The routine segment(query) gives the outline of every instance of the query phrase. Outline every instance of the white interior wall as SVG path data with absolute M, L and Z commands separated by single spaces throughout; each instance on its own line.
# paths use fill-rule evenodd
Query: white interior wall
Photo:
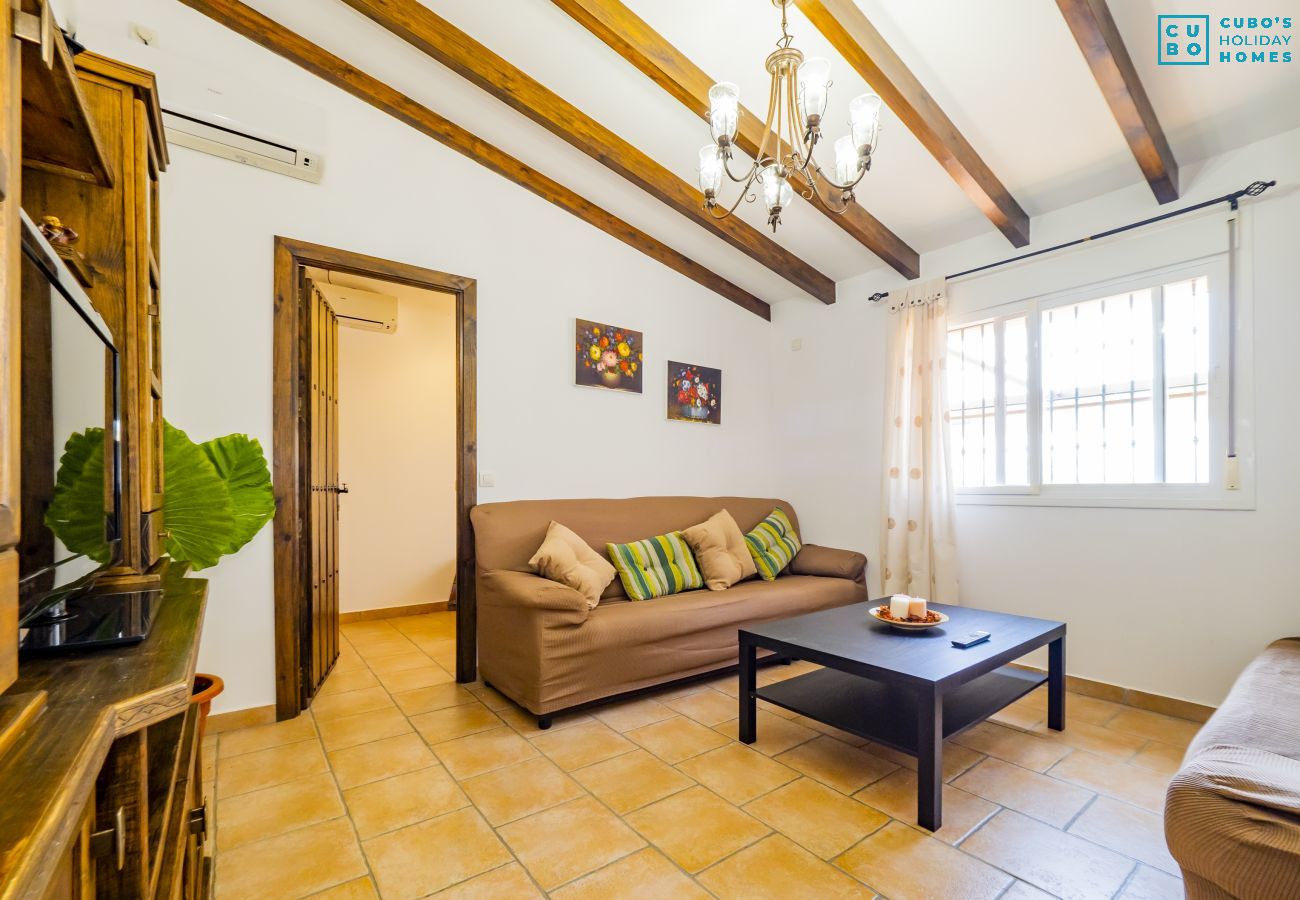
M 456 540 L 457 385 L 456 380 L 457 319 L 455 295 L 366 279 L 349 278 L 346 284 L 397 297 L 397 329 L 390 333 L 350 327 L 340 319 L 338 350 L 339 380 L 339 474 L 350 490 L 339 498 L 339 602 L 342 613 L 446 601 L 455 572 Z
M 1273 638 L 1300 634 L 1300 555 L 1295 553 L 1300 476 L 1292 457 L 1300 441 L 1300 426 L 1292 393 L 1300 378 L 1300 358 L 1293 349 L 1300 326 L 1300 258 L 1294 249 L 1300 227 L 1300 131 L 1293 131 L 1183 169 L 1183 183 L 1196 186 L 1179 201 L 1179 207 L 1227 193 L 1258 179 L 1278 179 L 1279 185 L 1258 201 L 1243 201 L 1243 245 L 1238 258 L 1252 295 L 1254 340 L 1237 350 L 1244 381 L 1253 374 L 1257 508 L 1247 511 L 1051 508 L 957 505 L 961 593 L 967 604 L 1067 621 L 1069 627 L 1068 670 L 1075 675 L 1203 703 L 1218 704 L 1247 661 Z M 799 510 L 810 540 L 860 549 L 879 560 L 884 356 L 891 318 L 885 306 L 870 306 L 865 297 L 900 283 L 892 273 L 882 272 L 840 283 L 840 302 L 829 310 L 795 302 L 777 306 L 776 405 L 784 413 L 783 456 L 792 462 L 785 493 Z M 1161 213 L 1144 183 L 1033 219 L 1034 242 L 1026 252 Z M 991 236 L 930 253 L 923 261 L 924 277 L 943 275 L 1013 255 L 1006 243 Z M 1029 296 L 1068 287 L 1042 278 L 1027 266 L 1020 286 Z M 953 291 L 955 316 L 962 291 L 958 282 Z M 1228 618 L 1229 603 L 1246 614 Z

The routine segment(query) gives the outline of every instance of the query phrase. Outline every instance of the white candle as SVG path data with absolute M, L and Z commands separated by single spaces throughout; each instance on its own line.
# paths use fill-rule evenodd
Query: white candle
M 890 612 L 891 616 L 897 619 L 906 619 L 909 613 L 911 598 L 906 595 L 896 595 L 891 598 L 890 607 Z
M 912 597 L 909 603 L 909 615 L 923 619 L 926 617 L 927 609 L 927 600 L 922 598 L 918 598 Z

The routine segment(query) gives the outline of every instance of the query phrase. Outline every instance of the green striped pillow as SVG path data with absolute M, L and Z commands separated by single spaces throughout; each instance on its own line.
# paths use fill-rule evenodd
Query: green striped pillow
M 645 600 L 685 591 L 700 589 L 705 585 L 693 554 L 679 531 L 635 542 L 621 544 L 607 543 L 608 555 L 618 572 L 627 595 L 633 600 Z
M 777 509 L 745 536 L 746 544 L 762 579 L 772 581 L 786 568 L 800 549 L 801 543 L 793 524 L 782 510 Z

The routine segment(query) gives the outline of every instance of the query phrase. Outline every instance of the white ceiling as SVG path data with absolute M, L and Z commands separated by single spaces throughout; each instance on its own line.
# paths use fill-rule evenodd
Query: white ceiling
M 1031 217 L 1140 181 L 1142 176 L 1055 3 L 1045 0 L 855 0 Z M 247 0 L 264 13 L 381 79 L 771 302 L 798 296 L 799 290 L 337 1 Z M 707 125 L 547 0 L 423 0 L 431 8 L 694 185 L 697 150 L 709 141 Z M 1300 62 L 1274 65 L 1156 67 L 1156 14 L 1189 11 L 1176 0 L 1110 0 L 1110 5 L 1179 162 L 1186 164 L 1300 126 Z M 885 111 L 880 150 L 857 196 L 875 216 L 921 253 L 995 229 L 897 118 Z M 767 87 L 763 61 L 779 34 L 779 16 L 769 0 L 624 0 L 633 10 L 717 80 L 736 81 L 745 104 L 762 116 Z M 878 267 L 876 257 L 805 203 L 788 210 L 775 239 L 838 281 Z M 847 102 L 868 87 L 797 10 L 791 9 L 791 32 L 804 53 L 832 58 L 834 83 L 825 126 L 829 143 L 847 130 Z M 1300 17 L 1300 0 L 1273 0 L 1266 13 Z M 766 214 L 758 202 L 744 209 L 745 220 L 763 229 Z M 227 59 L 232 81 L 238 67 Z

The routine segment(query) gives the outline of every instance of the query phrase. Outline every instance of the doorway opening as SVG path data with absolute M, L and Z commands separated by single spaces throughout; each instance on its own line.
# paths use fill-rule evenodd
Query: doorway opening
M 455 677 L 461 683 L 476 679 L 474 554 L 469 512 L 476 501 L 476 282 L 472 279 L 277 236 L 275 243 L 273 473 L 277 502 L 275 519 L 274 570 L 277 719 L 291 718 L 307 707 L 339 656 L 339 496 L 348 490 L 339 477 L 338 367 L 340 358 L 339 315 L 326 297 L 339 291 L 316 287 L 320 281 L 397 294 L 410 289 L 435 292 L 454 305 L 455 417 Z M 437 415 L 414 395 L 401 400 L 411 418 Z M 375 330 L 383 330 L 383 309 L 346 310 L 344 314 L 381 320 Z M 393 497 L 395 505 L 407 498 Z

